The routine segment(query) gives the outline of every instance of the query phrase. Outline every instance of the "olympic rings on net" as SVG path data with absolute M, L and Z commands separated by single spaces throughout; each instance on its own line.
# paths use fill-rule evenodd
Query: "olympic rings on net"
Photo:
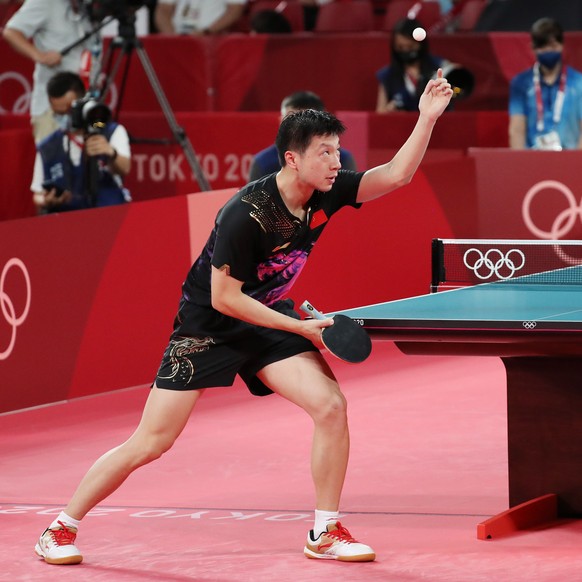
M 525 264 L 525 255 L 520 249 L 511 249 L 504 253 L 500 250 L 495 248 L 487 250 L 484 255 L 480 249 L 474 248 L 470 248 L 464 253 L 463 260 L 465 266 L 475 274 L 475 276 L 482 280 L 486 280 L 494 276 L 499 279 L 504 280 L 512 278 L 516 272 L 523 268 Z M 510 274 L 503 274 L 506 270 Z M 474 260 L 470 259 L 475 256 Z
M 20 259 L 12 258 L 4 265 L 0 278 L 0 309 L 6 321 L 11 328 L 11 336 L 7 347 L 4 351 L 0 351 L 0 360 L 4 360 L 8 358 L 12 352 L 15 344 L 17 328 L 24 322 L 28 314 L 31 303 L 31 284 L 29 275 L 26 267 Z M 11 298 L 5 291 L 5 282 L 9 271 L 12 267 L 19 268 L 24 278 L 26 285 L 26 299 L 24 308 L 21 314 L 17 316 L 14 304 Z

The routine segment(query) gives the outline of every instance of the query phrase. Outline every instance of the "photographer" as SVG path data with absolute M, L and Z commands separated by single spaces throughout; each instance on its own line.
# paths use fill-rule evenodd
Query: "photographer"
M 123 126 L 110 120 L 111 112 L 103 103 L 84 97 L 85 89 L 80 76 L 69 72 L 61 72 L 52 77 L 46 87 L 51 108 L 58 120 L 59 128 L 38 144 L 32 183 L 33 199 L 40 213 L 46 213 L 120 204 L 131 200 L 129 193 L 123 186 L 121 178 L 129 173 L 131 164 L 131 154 L 128 134 Z

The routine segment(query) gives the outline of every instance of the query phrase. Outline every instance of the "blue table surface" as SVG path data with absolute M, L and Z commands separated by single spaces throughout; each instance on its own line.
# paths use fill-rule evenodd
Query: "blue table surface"
M 513 321 L 517 322 L 530 321 L 582 322 L 582 285 L 529 284 L 504 282 L 485 284 L 440 292 L 345 310 L 340 312 L 355 319 L 371 320 L 444 321 Z

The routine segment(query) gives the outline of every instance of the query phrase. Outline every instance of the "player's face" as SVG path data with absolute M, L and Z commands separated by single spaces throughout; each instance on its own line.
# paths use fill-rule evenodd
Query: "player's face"
M 309 183 L 314 189 L 321 191 L 329 191 L 333 185 L 341 167 L 340 158 L 339 136 L 328 135 L 326 136 L 314 136 L 310 144 L 304 153 L 298 156 L 300 163 L 298 166 L 300 179 L 305 182 Z

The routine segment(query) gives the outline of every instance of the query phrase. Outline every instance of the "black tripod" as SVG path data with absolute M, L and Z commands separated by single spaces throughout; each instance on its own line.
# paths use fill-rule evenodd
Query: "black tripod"
M 144 46 L 136 34 L 135 27 L 135 15 L 131 14 L 118 20 L 119 25 L 118 36 L 111 41 L 104 59 L 105 80 L 100 93 L 100 99 L 104 99 L 124 57 L 125 62 L 115 116 L 117 118 L 122 102 L 132 55 L 136 51 L 141 64 L 173 135 L 174 139 L 181 147 L 199 186 L 202 191 L 210 191 L 210 186 L 196 155 L 191 143 L 183 128 L 179 126 L 155 72 Z

